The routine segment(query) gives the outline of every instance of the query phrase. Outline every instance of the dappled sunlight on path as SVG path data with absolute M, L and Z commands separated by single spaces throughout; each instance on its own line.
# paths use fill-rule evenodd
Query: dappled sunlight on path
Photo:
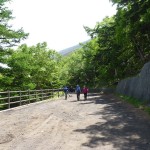
M 117 100 L 113 95 L 102 95 L 98 93 L 88 93 L 88 99 L 84 100 L 82 93 L 79 101 L 78 102 L 75 94 L 71 94 L 66 101 L 63 96 L 57 100 L 50 101 L 50 100 L 38 103 L 20 107 L 0 112 L 0 116 L 1 120 L 0 124 L 1 128 L 0 135 L 0 150 L 29 150 L 27 149 L 36 150 L 42 150 L 40 149 L 49 150 L 91 150 L 89 149 L 98 150 L 150 150 L 150 136 L 149 132 L 150 124 L 150 118 L 145 116 L 136 109 L 129 105 Z

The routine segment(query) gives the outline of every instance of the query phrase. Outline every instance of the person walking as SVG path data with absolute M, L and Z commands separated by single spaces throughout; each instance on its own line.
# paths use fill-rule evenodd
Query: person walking
M 71 86 L 69 91 L 72 93 L 75 92 L 75 89 Z
M 77 95 L 77 101 L 81 100 L 80 99 L 80 97 L 81 89 L 79 85 L 77 85 L 75 90 Z
M 63 89 L 65 94 L 65 100 L 67 100 L 68 91 L 68 87 L 66 85 Z
M 68 95 L 70 97 L 72 97 L 72 92 L 73 94 L 74 90 L 72 86 L 71 86 L 69 87 L 68 88 L 68 92 L 69 90 Z
M 84 100 L 87 100 L 87 94 L 89 90 L 85 85 L 82 90 L 82 92 L 84 95 Z

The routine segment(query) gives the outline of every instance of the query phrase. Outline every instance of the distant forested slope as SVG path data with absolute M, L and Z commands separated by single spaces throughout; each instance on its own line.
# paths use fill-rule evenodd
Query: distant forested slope
M 81 44 L 84 44 L 90 40 L 86 40 L 88 41 L 85 41 L 80 44 L 67 48 L 60 51 L 59 53 L 64 56 L 67 55 L 72 52 L 76 50 L 77 49 L 81 48 L 82 47 Z

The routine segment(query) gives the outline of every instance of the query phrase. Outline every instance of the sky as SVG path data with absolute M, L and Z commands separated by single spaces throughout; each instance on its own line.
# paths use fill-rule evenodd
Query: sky
M 9 9 L 13 11 L 14 20 L 10 22 L 13 26 L 13 29 L 19 29 L 22 27 L 25 32 L 30 34 L 29 35 L 28 39 L 23 41 L 21 44 L 25 43 L 29 46 L 35 45 L 38 43 L 47 42 L 49 48 L 58 51 L 68 48 L 90 39 L 83 27 L 83 26 L 87 26 L 93 29 L 97 22 L 101 22 L 106 16 L 113 16 L 116 12 L 116 7 L 111 4 L 108 0 L 12 0 L 10 4 L 8 5 Z

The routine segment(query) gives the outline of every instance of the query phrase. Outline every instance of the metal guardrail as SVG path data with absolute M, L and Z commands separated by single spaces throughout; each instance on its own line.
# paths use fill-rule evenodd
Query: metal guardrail
M 38 101 L 42 101 L 47 99 L 51 99 L 55 97 L 58 97 L 62 95 L 62 89 L 42 89 L 40 90 L 34 90 L 18 91 L 8 91 L 0 92 L 0 110 L 4 109 L 8 109 L 19 106 L 28 104 L 33 103 Z

